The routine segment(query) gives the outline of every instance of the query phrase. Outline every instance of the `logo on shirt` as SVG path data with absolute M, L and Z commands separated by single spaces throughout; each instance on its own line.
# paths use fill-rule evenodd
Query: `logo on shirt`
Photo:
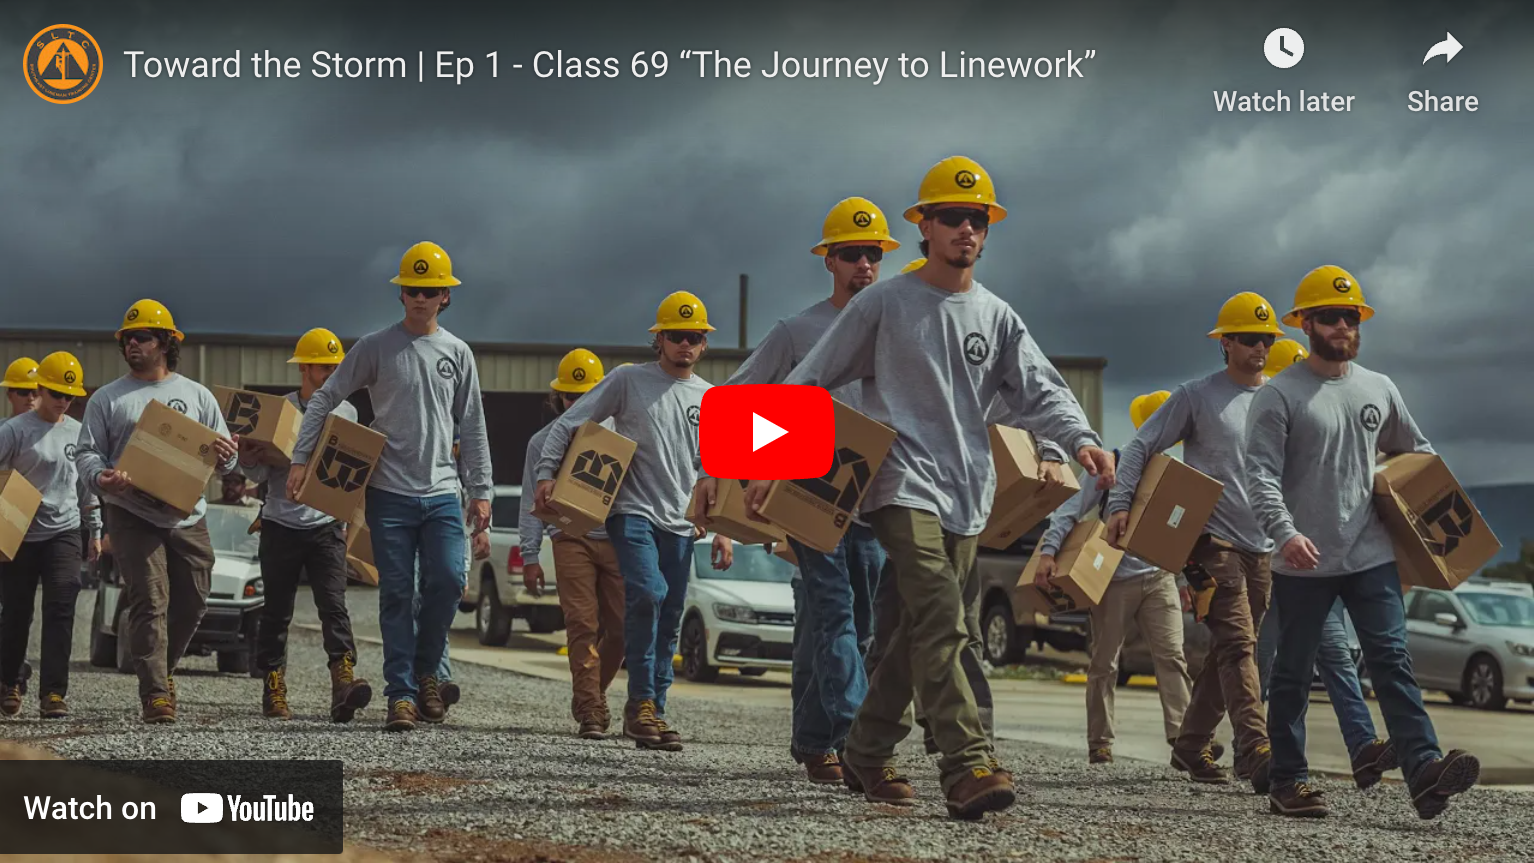
M 700 407 L 697 405 L 691 405 L 686 410 L 686 417 L 688 422 L 695 428 L 699 425 L 700 415 Z
M 967 170 L 961 170 L 955 174 L 954 181 L 957 186 L 964 189 L 971 189 L 976 183 L 976 178 L 974 174 Z
M 965 337 L 963 345 L 964 356 L 969 363 L 976 366 L 983 364 L 988 358 L 990 354 L 990 347 L 987 339 L 981 334 L 977 332 L 972 332 Z
M 872 217 L 870 213 L 861 210 L 854 213 L 852 218 L 853 224 L 860 228 L 866 228 L 870 226 L 872 222 Z
M 323 485 L 346 492 L 351 492 L 364 487 L 370 474 L 373 463 L 367 459 L 340 450 L 338 437 L 332 434 L 322 452 L 315 473 L 316 479 Z
M 66 460 L 73 461 L 76 456 L 76 444 L 65 444 L 64 453 Z
M 1377 431 L 1381 427 L 1382 417 L 1380 409 L 1372 403 L 1363 407 L 1360 413 L 1360 421 L 1364 428 L 1371 432 Z
M 167 406 L 176 411 L 185 415 L 188 413 L 188 405 L 182 400 L 178 398 L 170 400 L 167 404 Z
M 260 404 L 258 398 L 253 394 L 236 392 L 232 395 L 225 419 L 231 434 L 243 436 L 254 433 L 259 426 L 260 416 Z
M 1446 556 L 1457 548 L 1461 540 L 1471 533 L 1474 521 L 1474 511 L 1470 503 L 1459 491 L 1455 489 L 1430 505 L 1420 515 L 1413 513 L 1413 523 L 1419 535 L 1432 553 L 1438 556 Z
M 623 467 L 617 458 L 590 449 L 579 454 L 573 466 L 571 475 L 572 479 L 588 485 L 602 494 L 604 504 L 609 504 L 623 477 Z
M 444 357 L 439 359 L 436 365 L 436 370 L 440 377 L 447 379 L 452 379 L 456 377 L 457 371 L 456 364 L 450 358 Z

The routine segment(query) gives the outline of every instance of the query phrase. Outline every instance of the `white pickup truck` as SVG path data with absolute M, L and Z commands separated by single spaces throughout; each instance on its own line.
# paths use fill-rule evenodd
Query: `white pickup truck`
M 523 618 L 533 633 L 551 633 L 564 628 L 563 614 L 558 601 L 554 560 L 549 540 L 544 537 L 539 560 L 544 572 L 546 588 L 542 596 L 534 598 L 524 587 L 519 521 L 522 491 L 520 485 L 496 485 L 491 505 L 490 556 L 486 560 L 472 561 L 460 609 L 465 612 L 474 611 L 477 637 L 482 645 L 501 646 L 508 642 L 513 618 Z

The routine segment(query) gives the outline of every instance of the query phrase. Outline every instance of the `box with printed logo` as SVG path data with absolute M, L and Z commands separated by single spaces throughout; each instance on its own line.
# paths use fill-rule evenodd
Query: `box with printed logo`
M 0 471 L 0 562 L 9 562 L 13 560 L 31 525 L 41 501 L 41 493 L 18 471 Z
M 1126 533 L 1119 544 L 1126 550 L 1144 560 L 1170 572 L 1181 572 L 1223 492 L 1222 483 L 1165 454 L 1157 454 L 1148 460 L 1132 499 Z
M 283 459 L 290 460 L 297 441 L 303 416 L 296 406 L 284 396 L 267 394 L 215 385 L 213 393 L 220 406 L 229 433 L 240 438 L 242 443 L 280 453 Z
M 327 418 L 318 443 L 305 465 L 305 472 L 295 501 L 346 522 L 353 520 L 364 503 L 366 489 L 381 457 L 386 440 L 385 435 L 337 415 L 333 414 Z
M 550 508 L 534 508 L 533 515 L 553 525 L 566 536 L 580 537 L 605 523 L 611 507 L 628 472 L 637 443 L 595 423 L 587 421 L 572 436 L 549 500 Z M 524 489 L 524 494 L 532 494 L 533 490 Z
M 1046 613 L 1092 607 L 1100 602 L 1125 552 L 1109 545 L 1106 539 L 1104 522 L 1093 518 L 1077 524 L 1066 537 L 1055 558 L 1056 574 L 1049 580 L 1050 588 L 1046 591 L 1033 584 L 1043 557 L 1038 550 L 1034 552 L 1017 583 L 1017 590 L 1023 594 L 1018 607 Z
M 346 549 L 349 575 L 364 584 L 378 586 L 379 577 L 375 562 L 370 532 L 364 522 L 358 521 L 347 526 Z
M 805 545 L 826 553 L 835 551 L 896 437 L 894 430 L 833 399 L 836 439 L 832 465 L 827 474 L 817 478 L 798 480 L 777 480 L 772 483 L 761 505 L 760 514 Z
M 1502 546 L 1440 456 L 1431 454 L 1409 453 L 1392 456 L 1376 469 L 1373 486 L 1376 509 L 1393 538 L 1398 571 L 1403 585 L 1451 590 L 1467 579 L 1498 554 Z
M 708 507 L 700 498 L 696 491 L 690 501 L 686 516 L 693 523 L 742 543 L 755 544 L 782 542 L 785 536 L 782 530 L 773 524 L 754 521 L 749 517 L 745 504 L 744 493 L 747 484 L 745 480 L 717 479 L 714 506 Z M 710 521 L 706 524 L 702 523 L 705 513 Z
M 1005 550 L 1078 492 L 1079 485 L 1073 472 L 1063 466 L 1061 472 L 1064 483 L 1055 489 L 1046 489 L 1042 474 L 1042 462 L 1033 436 L 1024 430 L 993 424 L 989 429 L 991 450 L 997 481 L 990 517 L 978 541 L 982 547 Z
M 219 460 L 213 446 L 219 435 L 212 429 L 157 400 L 146 404 L 123 451 L 113 467 L 127 475 L 133 489 L 126 495 L 148 507 L 186 516 L 193 512 L 204 495 Z

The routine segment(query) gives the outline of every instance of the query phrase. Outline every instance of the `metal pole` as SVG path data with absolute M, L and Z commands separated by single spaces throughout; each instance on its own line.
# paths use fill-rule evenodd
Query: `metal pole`
M 748 347 L 748 275 L 743 273 L 739 277 L 739 348 L 744 349 Z

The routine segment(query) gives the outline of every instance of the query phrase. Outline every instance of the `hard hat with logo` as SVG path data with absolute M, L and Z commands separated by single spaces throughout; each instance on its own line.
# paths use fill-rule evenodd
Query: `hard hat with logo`
M 390 280 L 392 283 L 407 287 L 446 288 L 459 285 L 461 281 L 452 275 L 452 261 L 443 248 L 434 242 L 425 241 L 415 244 L 406 251 L 400 262 L 398 275 Z
M 1295 363 L 1302 361 L 1309 356 L 1309 352 L 1296 340 L 1286 338 L 1276 341 L 1270 350 L 1264 372 L 1265 376 L 1272 377 Z
M 1146 420 L 1170 398 L 1171 392 L 1162 390 L 1138 396 L 1132 400 L 1130 408 L 1131 419 L 1136 429 L 1140 428 Z
M 904 218 L 911 223 L 921 223 L 925 207 L 937 204 L 971 204 L 984 206 L 988 210 L 991 223 L 1001 222 L 1008 212 L 998 204 L 992 178 L 976 161 L 962 156 L 951 156 L 939 162 L 928 171 L 920 184 L 917 203 L 905 211 Z
M 1270 303 L 1262 296 L 1254 292 L 1242 292 L 1233 296 L 1223 304 L 1217 318 L 1216 327 L 1207 334 L 1211 339 L 1238 333 L 1256 333 L 1283 336 L 1284 332 L 1274 320 L 1275 313 Z
M 699 298 L 689 292 L 679 291 L 668 295 L 658 307 L 655 324 L 650 329 L 651 333 L 669 330 L 688 330 L 708 332 L 716 329 L 708 324 L 706 308 Z
M 286 362 L 293 364 L 336 365 L 343 361 L 345 353 L 340 341 L 332 331 L 324 328 L 314 328 L 302 335 L 298 341 L 293 356 Z
M 1361 289 L 1356 280 L 1348 271 L 1336 266 L 1326 265 L 1314 269 L 1304 277 L 1297 287 L 1293 309 L 1283 319 L 1284 323 L 1298 328 L 1303 322 L 1303 312 L 1309 309 L 1333 306 L 1350 306 L 1358 309 L 1361 321 L 1369 320 L 1375 311 L 1365 303 Z
M 126 331 L 145 329 L 157 329 L 170 332 L 177 341 L 184 341 L 184 334 L 177 329 L 170 312 L 163 304 L 151 299 L 142 299 L 131 306 L 125 314 L 122 326 L 116 333 L 116 338 L 120 339 Z
M 881 210 L 868 199 L 859 197 L 850 197 L 838 203 L 830 210 L 823 224 L 823 239 L 811 249 L 813 254 L 825 257 L 830 246 L 841 243 L 876 245 L 886 252 L 898 249 L 900 244 L 891 238 L 888 222 Z
M 39 386 L 57 392 L 77 397 L 83 397 L 87 395 L 84 385 L 83 369 L 77 358 L 70 353 L 61 351 L 47 355 L 38 366 L 37 381 Z
M 577 348 L 567 353 L 560 362 L 556 379 L 550 382 L 550 387 L 555 391 L 569 393 L 585 393 L 595 387 L 604 377 L 604 369 L 600 360 L 592 351 L 582 348 Z
M 10 363 L 5 372 L 3 384 L 6 389 L 31 390 L 37 389 L 39 362 L 28 357 L 22 357 Z
M 923 267 L 927 261 L 927 259 L 923 257 L 910 262 L 901 269 L 900 274 L 907 274 Z

